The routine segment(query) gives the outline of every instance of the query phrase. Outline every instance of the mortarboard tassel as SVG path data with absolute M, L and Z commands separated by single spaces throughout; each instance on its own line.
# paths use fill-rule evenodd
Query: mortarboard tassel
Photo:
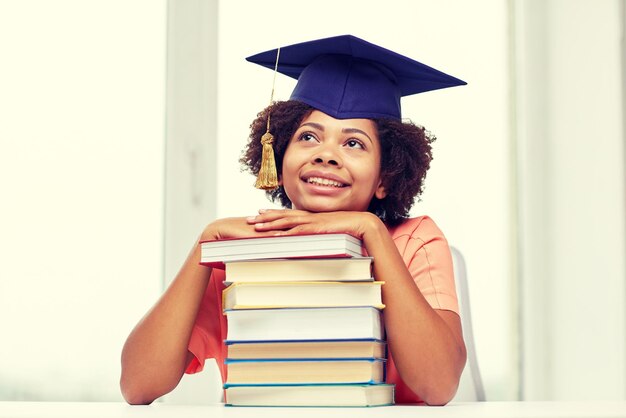
M 275 190 L 278 186 L 277 172 L 273 147 L 274 136 L 270 132 L 270 114 L 268 113 L 266 133 L 262 135 L 261 139 L 262 147 L 262 157 L 261 164 L 255 185 L 256 188 L 266 190 Z M 278 48 L 277 53 L 275 66 L 274 77 L 270 101 L 270 106 L 273 101 L 275 82 L 280 52 L 280 48 Z
M 268 190 L 275 190 L 278 186 L 277 170 L 276 167 L 273 146 L 274 136 L 269 132 L 270 118 L 268 114 L 267 131 L 261 138 L 262 148 L 262 159 L 255 187 L 259 189 Z

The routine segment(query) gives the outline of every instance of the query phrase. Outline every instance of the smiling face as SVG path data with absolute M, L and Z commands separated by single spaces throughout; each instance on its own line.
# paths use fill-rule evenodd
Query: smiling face
M 305 117 L 291 139 L 285 153 L 282 165 L 281 182 L 294 208 L 313 212 L 344 211 L 366 211 L 373 196 L 381 199 L 386 195 L 380 181 L 381 151 L 376 126 L 370 119 L 335 119 L 319 111 L 313 111 L 309 116 Z

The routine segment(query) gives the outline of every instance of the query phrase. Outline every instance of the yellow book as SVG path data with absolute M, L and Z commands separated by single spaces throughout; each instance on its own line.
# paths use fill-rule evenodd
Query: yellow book
M 275 259 L 235 261 L 225 263 L 226 284 L 237 282 L 272 282 L 295 281 L 302 282 L 325 281 L 373 281 L 371 268 L 373 259 L 369 256 L 359 258 L 321 258 L 299 259 Z
M 255 360 L 234 360 L 226 359 L 225 363 L 228 369 L 226 385 L 229 386 L 243 384 L 359 384 L 368 384 L 383 383 L 385 376 L 385 359 L 373 359 L 349 358 L 347 359 L 277 359 Z
M 235 283 L 225 289 L 222 294 L 223 310 L 281 308 L 292 307 L 296 308 L 305 307 L 334 307 L 371 306 L 380 309 L 384 308 L 381 289 L 384 282 L 374 281 L 372 282 L 261 282 L 255 283 L 243 282 Z

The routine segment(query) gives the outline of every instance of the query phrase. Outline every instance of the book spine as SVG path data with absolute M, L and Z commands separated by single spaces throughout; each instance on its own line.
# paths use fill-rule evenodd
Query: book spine
M 387 353 L 382 316 L 384 305 L 363 307 L 345 306 L 324 307 L 314 306 L 294 306 L 288 302 L 279 307 L 251 303 L 247 299 L 245 309 L 225 309 L 224 313 L 227 317 L 229 326 L 224 344 L 229 345 L 237 344 L 288 343 L 358 341 L 384 343 L 384 358 L 349 356 L 350 349 L 345 351 L 347 357 L 283 357 L 269 356 L 265 358 L 225 358 L 224 365 L 232 368 L 233 379 L 240 382 L 225 381 L 224 389 L 246 387 L 272 388 L 291 387 L 368 387 L 385 385 Z M 333 255 L 281 254 L 287 260 L 340 257 L 367 257 L 360 241 L 352 239 L 343 253 Z M 252 366 L 255 370 L 285 370 L 283 366 L 292 370 L 295 366 L 298 371 L 294 380 L 292 371 L 287 372 L 286 382 L 272 380 L 272 372 L 265 378 L 264 371 L 260 371 L 252 379 L 249 374 Z M 364 363 L 357 367 L 361 372 L 353 375 L 346 371 L 337 375 L 338 364 L 352 362 L 371 362 L 366 375 L 362 374 Z M 202 264 L 225 269 L 225 263 L 237 258 L 208 259 L 204 251 Z M 238 286 L 248 286 L 244 279 L 231 285 L 227 276 L 224 282 L 229 285 L 223 292 L 223 306 L 227 306 L 226 295 Z M 335 370 L 335 376 L 329 374 L 326 379 L 318 377 L 320 372 L 318 367 L 309 363 L 318 363 Z M 282 280 L 279 285 L 292 284 L 303 289 L 312 283 Z M 372 282 L 347 281 L 339 284 L 349 286 L 372 286 Z M 258 254 L 244 255 L 259 260 L 275 259 L 276 255 Z M 317 286 L 329 286 L 333 280 L 317 280 L 311 284 Z M 255 285 L 268 285 L 257 278 Z M 349 381 L 355 379 L 369 379 L 361 382 Z M 302 383 L 288 381 L 302 379 Z M 373 282 L 375 286 L 382 286 L 382 283 Z M 286 348 L 281 347 L 282 353 L 287 353 Z M 241 377 L 235 378 L 235 369 Z M 235 302 L 228 300 L 236 307 Z

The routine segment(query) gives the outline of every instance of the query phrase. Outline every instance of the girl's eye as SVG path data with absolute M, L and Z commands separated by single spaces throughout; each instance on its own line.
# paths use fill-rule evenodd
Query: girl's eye
M 363 144 L 359 141 L 354 139 L 351 139 L 346 142 L 346 146 L 349 148 L 359 149 L 363 149 L 364 148 Z
M 313 135 L 309 133 L 304 133 L 299 137 L 299 141 L 307 142 L 311 142 L 316 141 L 316 137 Z

